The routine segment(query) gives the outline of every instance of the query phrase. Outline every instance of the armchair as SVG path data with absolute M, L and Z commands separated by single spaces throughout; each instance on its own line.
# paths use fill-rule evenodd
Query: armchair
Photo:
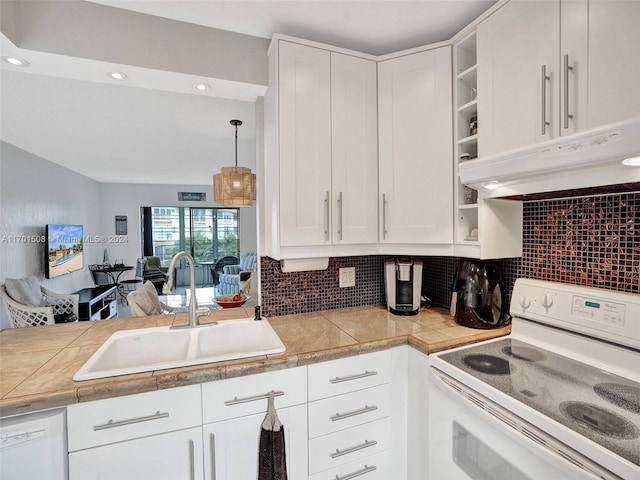
M 227 265 L 223 267 L 223 272 L 219 276 L 219 284 L 217 288 L 217 294 L 224 295 L 237 293 L 240 289 L 242 283 L 250 278 L 252 273 L 257 270 L 257 254 L 252 252 L 240 254 L 239 264 L 233 265 Z
M 40 285 L 36 277 L 30 277 L 23 279 L 6 279 L 6 283 L 0 286 L 0 295 L 12 327 L 15 328 L 32 326 L 51 325 L 55 323 L 74 322 L 78 320 L 78 313 L 79 297 L 75 294 L 59 294 L 51 291 Z

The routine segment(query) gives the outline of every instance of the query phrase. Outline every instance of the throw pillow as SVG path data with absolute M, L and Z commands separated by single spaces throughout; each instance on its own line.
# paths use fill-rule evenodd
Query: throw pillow
M 152 282 L 146 281 L 140 288 L 128 294 L 127 298 L 128 298 L 138 305 L 143 312 L 147 315 L 160 315 L 162 311 L 161 305 L 155 287 Z
M 15 301 L 23 305 L 35 307 L 43 306 L 43 297 L 40 288 L 40 281 L 34 276 L 20 279 L 13 279 L 7 278 L 5 281 L 5 286 L 7 294 Z

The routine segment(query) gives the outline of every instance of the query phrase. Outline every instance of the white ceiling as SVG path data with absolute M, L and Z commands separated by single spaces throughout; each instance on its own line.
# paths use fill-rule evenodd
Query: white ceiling
M 30 57 L 31 66 L 24 68 L 12 67 L 2 62 L 0 132 L 2 140 L 102 182 L 206 185 L 221 166 L 234 164 L 234 131 L 228 120 L 239 118 L 246 123 L 239 128 L 239 164 L 255 169 L 255 124 L 254 103 L 241 95 L 224 98 L 179 92 L 171 88 L 155 89 L 155 84 L 131 86 L 111 84 L 82 76 L 87 64 L 64 57 L 16 49 L 3 35 L 2 54 L 15 53 Z M 351 1 L 219 1 L 102 0 L 94 2 L 167 18 L 270 39 L 274 33 L 290 35 L 377 55 L 448 39 L 493 4 L 495 0 Z

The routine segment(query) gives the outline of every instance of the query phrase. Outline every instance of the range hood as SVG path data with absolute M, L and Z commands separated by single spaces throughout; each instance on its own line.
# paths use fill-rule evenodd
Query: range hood
M 459 163 L 459 174 L 461 183 L 476 189 L 483 198 L 490 198 L 628 183 L 640 182 L 640 167 L 631 167 L 620 164 L 623 159 L 640 155 L 640 116 L 630 121 L 618 123 L 541 143 L 489 157 Z M 485 188 L 490 184 L 498 188 L 490 189 Z

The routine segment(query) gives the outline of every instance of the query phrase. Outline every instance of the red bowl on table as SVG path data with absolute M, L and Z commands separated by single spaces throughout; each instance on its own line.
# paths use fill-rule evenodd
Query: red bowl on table
M 214 297 L 214 301 L 223 308 L 232 308 L 239 307 L 243 305 L 252 297 L 246 296 L 239 300 L 229 300 L 234 296 L 230 295 L 221 295 L 223 296 Z

